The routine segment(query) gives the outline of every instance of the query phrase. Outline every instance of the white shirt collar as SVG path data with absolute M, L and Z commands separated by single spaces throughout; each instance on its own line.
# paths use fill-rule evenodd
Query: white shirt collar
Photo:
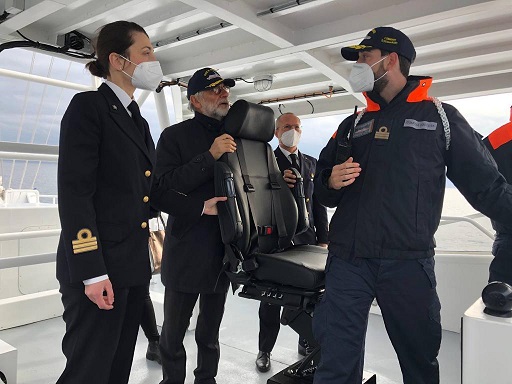
M 123 89 L 114 83 L 108 80 L 105 80 L 105 82 L 112 90 L 118 98 L 122 104 L 131 116 L 131 114 L 127 108 L 128 106 L 133 100 Z
M 293 154 L 280 146 L 278 147 L 286 157 L 291 164 L 292 162 L 289 155 Z M 299 152 L 297 148 L 296 152 L 294 152 L 297 156 L 297 161 L 301 161 L 299 159 Z

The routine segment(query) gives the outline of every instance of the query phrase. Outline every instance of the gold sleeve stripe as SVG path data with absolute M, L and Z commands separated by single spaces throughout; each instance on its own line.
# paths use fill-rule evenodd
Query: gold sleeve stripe
M 86 247 L 95 246 L 97 245 L 97 242 L 95 238 L 94 241 L 84 242 L 80 244 L 73 244 L 73 249 L 88 248 Z
M 78 249 L 74 249 L 74 254 L 84 253 L 85 252 L 92 251 L 98 249 L 98 247 L 97 245 L 93 245 L 95 246 L 92 246 L 85 248 Z
M 72 241 L 74 254 L 76 254 L 94 250 L 98 249 L 97 238 L 92 236 L 92 231 L 86 228 L 80 230 L 77 234 L 77 239 Z

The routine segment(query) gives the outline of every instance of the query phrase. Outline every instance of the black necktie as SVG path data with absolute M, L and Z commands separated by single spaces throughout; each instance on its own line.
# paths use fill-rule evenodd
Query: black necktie
M 292 165 L 292 167 L 296 169 L 300 172 L 300 167 L 298 163 L 298 158 L 296 154 L 294 153 L 289 155 Z
M 133 100 L 128 106 L 128 110 L 132 113 L 132 117 L 142 136 L 145 143 L 146 137 L 146 135 L 144 121 L 140 113 L 140 110 L 137 103 Z

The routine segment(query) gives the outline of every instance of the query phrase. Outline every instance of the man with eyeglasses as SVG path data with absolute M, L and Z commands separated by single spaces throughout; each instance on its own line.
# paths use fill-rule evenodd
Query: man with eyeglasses
M 297 179 L 290 169 L 292 167 L 298 170 L 303 179 L 305 197 L 310 226 L 308 230 L 294 237 L 292 242 L 296 245 L 302 245 L 306 244 L 327 247 L 328 239 L 328 220 L 326 208 L 317 201 L 314 194 L 314 186 L 313 182 L 317 160 L 313 157 L 302 153 L 298 149 L 302 131 L 300 119 L 294 113 L 285 113 L 277 118 L 276 123 L 275 135 L 279 141 L 279 145 L 274 152 L 278 165 L 287 184 L 292 189 Z M 281 307 L 261 302 L 259 310 L 260 327 L 259 338 L 259 350 L 256 361 L 256 367 L 261 373 L 269 370 L 271 365 L 270 354 L 276 342 L 280 327 L 280 319 Z M 300 337 L 298 347 L 298 354 L 305 355 L 311 351 L 306 340 Z
M 226 275 L 221 271 L 224 252 L 218 218 L 204 214 L 199 216 L 191 212 L 181 216 L 169 217 L 163 255 L 161 277 L 165 286 L 164 319 L 160 341 L 163 375 L 162 384 L 184 384 L 186 373 L 186 354 L 183 342 L 193 309 L 199 296 L 199 315 L 195 332 L 198 351 L 197 367 L 194 371 L 195 384 L 215 384 L 220 354 L 218 337 L 220 325 L 223 315 L 228 283 Z M 221 133 L 221 124 L 230 107 L 228 100 L 229 90 L 236 83 L 231 79 L 223 79 L 214 69 L 204 68 L 194 73 L 188 84 L 187 95 L 190 109 L 196 114 L 193 118 L 166 128 L 162 133 L 157 146 L 157 164 L 155 170 L 158 188 L 168 188 L 200 200 L 205 201 L 215 196 L 214 185 L 214 165 L 223 153 L 236 151 L 236 143 L 230 135 Z

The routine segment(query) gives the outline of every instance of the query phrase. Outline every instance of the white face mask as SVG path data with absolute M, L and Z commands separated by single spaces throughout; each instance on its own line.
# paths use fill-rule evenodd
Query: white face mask
M 280 140 L 280 141 L 284 146 L 289 147 L 294 147 L 298 145 L 301 137 L 301 133 L 294 129 L 290 129 L 282 134 Z
M 354 92 L 368 92 L 373 91 L 374 83 L 379 80 L 387 74 L 387 71 L 376 80 L 373 72 L 371 68 L 386 58 L 388 56 L 385 56 L 371 66 L 365 63 L 355 63 L 352 68 L 349 78 L 349 83 L 351 87 Z
M 161 81 L 163 77 L 163 73 L 159 62 L 157 61 L 142 62 L 137 65 L 129 60 L 120 55 L 123 58 L 136 66 L 132 76 L 131 76 L 123 70 L 122 72 L 131 78 L 132 85 L 137 88 L 140 89 L 152 91 L 156 90 Z

